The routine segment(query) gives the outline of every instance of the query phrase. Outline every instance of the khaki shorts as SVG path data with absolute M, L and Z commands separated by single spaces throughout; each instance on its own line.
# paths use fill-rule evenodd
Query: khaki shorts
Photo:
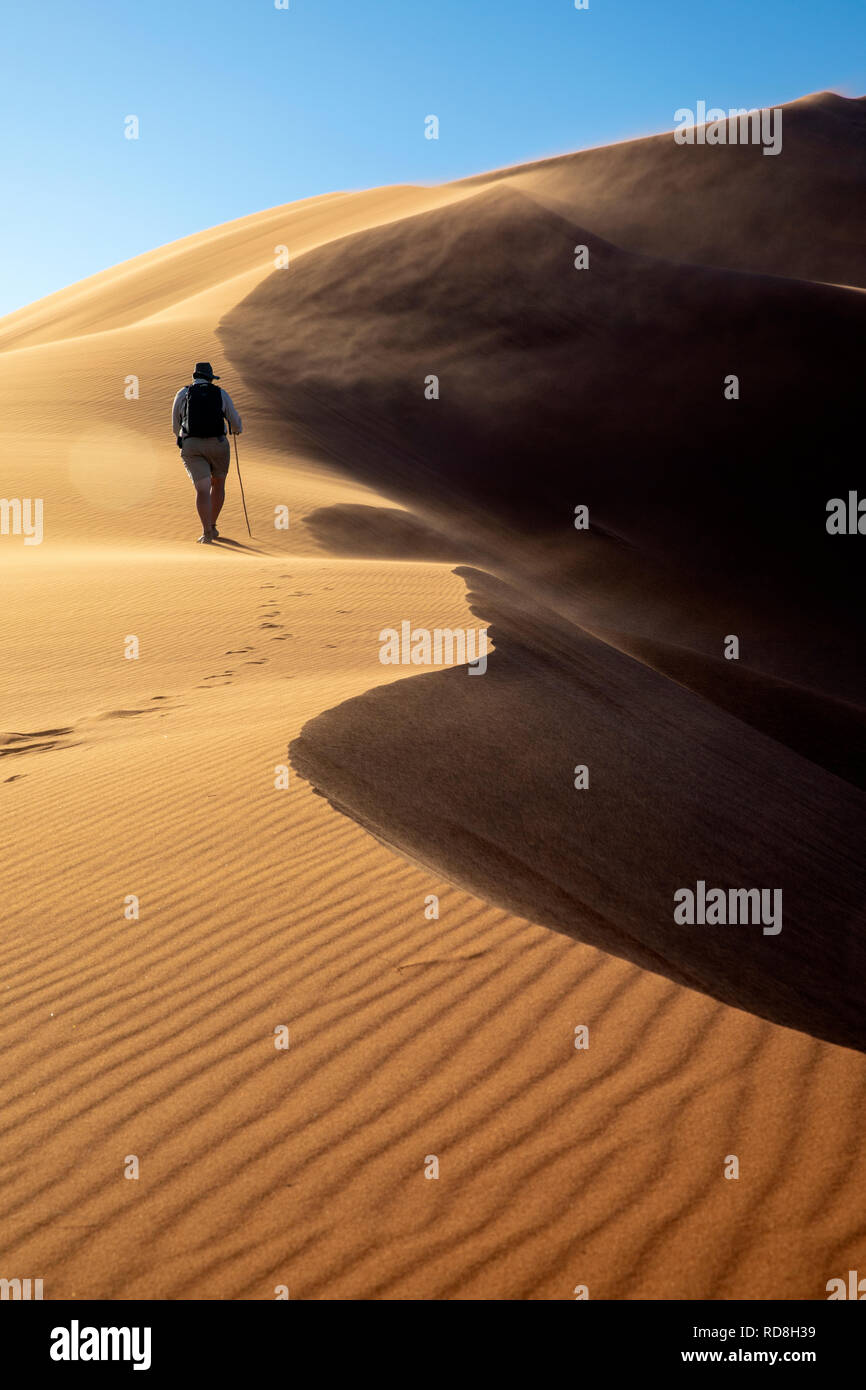
M 188 436 L 183 439 L 181 454 L 187 474 L 194 483 L 206 480 L 213 476 L 225 478 L 230 470 L 231 451 L 228 436 L 202 438 Z

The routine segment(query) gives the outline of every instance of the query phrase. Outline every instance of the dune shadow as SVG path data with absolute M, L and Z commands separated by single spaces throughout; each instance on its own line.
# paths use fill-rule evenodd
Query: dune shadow
M 258 547 L 226 537 L 220 536 L 213 541 L 212 545 L 219 547 L 225 547 L 233 551 L 239 551 L 259 555 L 266 553 Z
M 862 645 L 861 586 L 866 550 L 826 531 L 828 497 L 846 497 L 859 486 L 856 457 L 848 442 L 858 431 L 859 365 L 866 322 L 866 297 L 851 290 L 683 263 L 627 252 L 503 181 L 458 204 L 329 243 L 304 257 L 290 283 L 277 271 L 225 317 L 219 329 L 231 360 L 309 450 L 418 515 L 433 532 L 455 540 L 466 559 L 464 537 L 472 537 L 474 563 L 499 570 L 518 555 L 543 569 L 555 552 L 562 585 L 581 563 L 589 530 L 575 531 L 576 508 L 584 505 L 594 536 L 644 566 L 643 587 L 662 564 L 678 576 L 684 610 L 696 583 L 714 594 L 718 610 L 733 603 L 760 610 L 753 627 L 778 627 L 781 678 L 798 679 L 815 631 L 833 631 L 822 652 L 826 693 L 851 699 Z M 325 542 L 349 543 L 361 514 L 342 510 L 311 523 Z M 379 554 L 396 554 L 408 538 L 386 540 L 382 521 L 369 518 L 365 537 Z M 589 270 L 575 270 L 575 245 L 586 246 Z M 423 386 L 436 366 L 438 398 L 428 400 Z
M 378 688 L 310 721 L 290 747 L 293 766 L 338 808 L 387 844 L 489 901 L 737 1007 L 838 1044 L 866 1050 L 861 984 L 866 963 L 866 874 L 863 864 L 864 795 L 836 776 L 658 672 L 597 640 L 489 576 L 474 574 L 478 588 L 473 607 L 488 620 L 496 648 L 484 676 L 471 678 L 464 667 L 427 674 Z M 674 894 L 701 881 L 710 888 L 782 890 L 782 928 L 766 935 L 762 924 L 677 925 Z M 587 768 L 589 787 L 575 789 L 575 769 Z

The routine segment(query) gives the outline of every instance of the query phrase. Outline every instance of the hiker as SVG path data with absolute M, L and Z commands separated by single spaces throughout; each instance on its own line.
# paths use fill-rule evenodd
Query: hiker
M 225 428 L 226 420 L 231 434 L 241 434 L 242 428 L 241 419 L 228 393 L 213 383 L 218 380 L 209 362 L 200 362 L 195 365 L 192 384 L 181 388 L 174 400 L 172 411 L 172 426 L 186 471 L 196 489 L 196 505 L 203 529 L 197 543 L 209 544 L 220 536 L 215 524 L 223 505 L 225 494 L 225 482 L 230 466 L 231 451 Z

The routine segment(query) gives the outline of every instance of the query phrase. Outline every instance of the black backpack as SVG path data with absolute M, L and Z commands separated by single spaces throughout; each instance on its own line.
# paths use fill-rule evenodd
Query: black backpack
M 222 395 L 220 388 L 211 383 L 203 381 L 196 381 L 188 389 L 184 414 L 187 434 L 199 438 L 206 438 L 226 435 L 223 412 Z

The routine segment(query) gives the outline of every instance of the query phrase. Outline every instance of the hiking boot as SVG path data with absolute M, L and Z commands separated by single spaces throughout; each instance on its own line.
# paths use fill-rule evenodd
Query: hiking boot
M 220 539 L 220 534 L 217 528 L 214 524 L 211 529 L 210 534 L 212 539 Z
M 212 538 L 210 532 L 203 532 L 203 534 L 198 538 L 197 543 L 204 544 L 212 544 Z

